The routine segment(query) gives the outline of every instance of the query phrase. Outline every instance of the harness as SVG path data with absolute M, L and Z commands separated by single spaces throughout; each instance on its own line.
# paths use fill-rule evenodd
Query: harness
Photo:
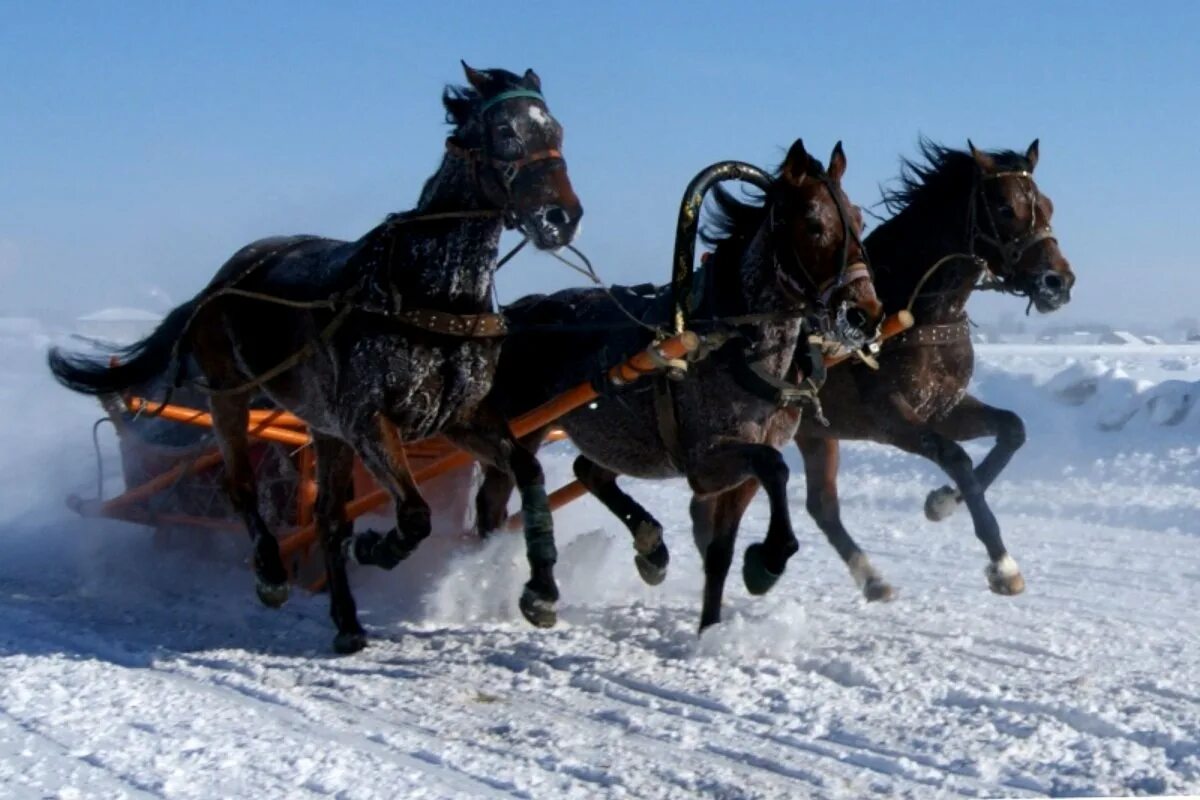
M 838 257 L 839 273 L 824 281 L 817 281 L 800 258 L 793 242 L 782 248 L 776 214 L 777 203 L 772 203 L 768 211 L 767 234 L 775 278 L 781 293 L 795 305 L 791 311 L 768 314 L 749 314 L 710 321 L 722 327 L 709 340 L 708 351 L 719 349 L 732 340 L 741 339 L 741 351 L 730 358 L 731 376 L 742 390 L 778 408 L 798 408 L 808 403 L 821 423 L 827 425 L 817 396 L 825 378 L 822 349 L 816 337 L 809 336 L 805 352 L 808 369 L 802 374 L 793 356 L 786 377 L 775 376 L 760 360 L 751 360 L 746 354 L 747 342 L 736 326 L 773 320 L 793 320 L 815 309 L 817 314 L 829 315 L 827 305 L 835 292 L 855 280 L 873 277 L 866 251 L 853 228 L 851 215 L 830 177 L 821 174 L 818 178 L 836 204 L 843 230 Z M 692 295 L 696 229 L 705 193 L 715 182 L 743 179 L 769 194 L 774 181 L 764 172 L 743 162 L 720 162 L 699 173 L 685 190 L 677 227 L 673 280 L 673 321 L 677 334 L 689 323 L 688 302 Z M 654 399 L 659 437 L 674 469 L 685 472 L 686 454 L 682 444 L 672 383 L 683 376 L 682 369 L 668 370 L 654 379 Z M 834 314 L 832 326 L 838 338 L 853 342 L 865 338 L 848 321 L 843 308 Z M 864 260 L 849 263 L 850 242 L 857 242 Z M 791 258 L 793 270 L 785 270 L 779 251 Z M 802 285 L 792 275 L 800 275 L 808 286 Z

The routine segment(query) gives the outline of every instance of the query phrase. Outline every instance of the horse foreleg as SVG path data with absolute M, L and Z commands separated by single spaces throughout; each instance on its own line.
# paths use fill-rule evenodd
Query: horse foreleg
M 894 596 L 894 590 L 876 571 L 865 554 L 849 534 L 841 521 L 837 482 L 839 463 L 839 442 L 835 439 L 797 435 L 795 439 L 804 460 L 807 494 L 807 510 L 847 566 L 858 587 L 868 601 L 891 600 Z
M 582 455 L 574 461 L 574 471 L 581 484 L 609 510 L 624 523 L 632 535 L 635 552 L 635 565 L 644 582 L 650 585 L 658 585 L 665 579 L 669 562 L 669 552 L 662 537 L 663 527 L 646 509 L 618 486 L 616 473 L 601 466 Z
M 744 554 L 743 577 L 748 591 L 757 595 L 764 594 L 771 589 L 784 572 L 788 560 L 799 548 L 792 526 L 786 491 L 789 471 L 781 453 L 770 445 L 745 442 L 729 442 L 715 446 L 693 461 L 696 465 L 688 475 L 693 491 L 701 495 L 722 492 L 728 487 L 741 485 L 746 478 L 754 478 L 766 491 L 770 506 L 770 518 L 767 534 L 763 542 L 751 545 Z
M 1022 419 L 1014 412 L 989 406 L 969 395 L 945 418 L 933 426 L 942 434 L 958 442 L 994 435 L 997 442 L 975 469 L 976 479 L 984 491 L 988 489 L 1025 441 L 1025 428 Z M 925 505 L 925 515 L 932 521 L 940 521 L 951 515 L 963 501 L 962 494 L 953 487 L 946 485 L 929 493 Z
M 544 474 L 535 454 L 521 445 L 513 435 L 506 421 L 487 407 L 478 407 L 469 421 L 448 428 L 444 433 L 448 438 L 483 463 L 511 474 L 520 492 L 527 555 L 532 575 L 520 597 L 520 611 L 530 623 L 538 627 L 552 627 L 557 621 L 556 605 L 560 595 L 552 572 L 557 559 L 552 517 L 545 487 Z
M 346 571 L 345 542 L 353 536 L 353 524 L 345 516 L 345 504 L 353 498 L 353 478 L 354 450 L 339 440 L 317 434 L 314 438 L 318 492 L 316 502 L 316 522 L 324 552 L 331 616 L 337 628 L 334 646 L 336 652 L 346 654 L 361 650 L 366 644 L 366 635 L 357 617 L 355 601 L 351 592 Z
M 247 429 L 249 417 L 248 397 L 242 395 L 230 396 L 215 396 L 209 401 L 217 444 L 224 460 L 229 494 L 234 509 L 242 518 L 250 535 L 254 550 L 253 564 L 256 578 L 256 590 L 261 603 L 272 608 L 278 608 L 286 602 L 289 592 L 288 580 L 277 542 L 258 509 L 258 494 L 253 469 L 249 458 Z
M 972 517 L 976 536 L 985 545 L 990 561 L 985 573 L 990 587 L 997 594 L 1014 595 L 1024 591 L 1025 582 L 1015 561 L 1007 552 L 1002 540 L 998 523 L 985 498 L 983 488 L 978 480 L 970 457 L 960 445 L 928 426 L 915 422 L 891 421 L 888 442 L 911 453 L 923 456 L 937 463 L 953 481 Z
M 403 444 L 394 425 L 380 413 L 352 433 L 352 446 L 377 482 L 392 495 L 395 506 L 396 524 L 393 529 L 384 533 L 369 530 L 348 539 L 350 553 L 356 562 L 391 569 L 408 557 L 431 532 L 431 510 L 415 484 L 404 453 Z
M 703 555 L 705 578 L 702 612 L 699 629 L 701 633 L 708 627 L 720 621 L 724 585 L 732 560 L 740 520 L 757 490 L 758 486 L 754 480 L 747 480 L 742 484 L 721 494 L 704 497 L 694 496 L 691 503 L 691 511 L 694 533 L 698 545 L 706 539 Z

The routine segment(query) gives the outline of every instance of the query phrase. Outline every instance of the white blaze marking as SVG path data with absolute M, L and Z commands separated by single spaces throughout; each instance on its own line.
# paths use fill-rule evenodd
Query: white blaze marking
M 552 121 L 550 117 L 540 106 L 534 105 L 530 105 L 528 110 L 529 116 L 535 123 L 542 127 L 549 127 Z

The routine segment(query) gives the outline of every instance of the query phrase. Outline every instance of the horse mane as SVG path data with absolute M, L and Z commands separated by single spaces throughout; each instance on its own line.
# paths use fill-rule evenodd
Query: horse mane
M 772 188 L 766 195 L 759 192 L 746 192 L 747 200 L 740 199 L 722 186 L 713 187 L 707 222 L 701 229 L 700 238 L 705 245 L 713 248 L 713 258 L 723 260 L 728 256 L 739 257 L 761 226 L 768 212 L 768 195 L 779 182 L 782 169 L 782 165 L 772 172 Z M 819 160 L 810 155 L 805 174 L 817 177 L 825 177 L 825 169 Z
M 942 145 L 923 136 L 918 140 L 919 159 L 902 158 L 897 187 L 883 189 L 882 205 L 893 217 L 910 208 L 924 207 L 962 196 L 962 192 L 974 179 L 977 167 L 974 158 L 968 151 L 955 149 Z M 1024 155 L 1010 150 L 987 151 L 1002 170 L 1031 170 L 1031 165 Z

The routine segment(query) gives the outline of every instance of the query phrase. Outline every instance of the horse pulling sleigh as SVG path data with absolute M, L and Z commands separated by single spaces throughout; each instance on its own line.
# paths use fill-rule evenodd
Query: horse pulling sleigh
M 554 625 L 558 595 L 552 509 L 589 491 L 629 526 L 641 577 L 652 584 L 664 577 L 669 557 L 661 525 L 616 486 L 617 475 L 688 478 L 695 538 L 706 563 L 701 628 L 717 622 L 739 520 L 759 486 L 771 501 L 767 538 L 747 548 L 742 575 L 753 594 L 770 590 L 797 549 L 786 494 L 788 471 L 779 450 L 797 433 L 808 464 L 825 367 L 853 357 L 876 369 L 881 343 L 909 328 L 927 280 L 938 302 L 956 275 L 966 280 L 950 308 L 955 315 L 994 252 L 1004 259 L 994 278 L 1054 307 L 1066 300 L 1065 263 L 1046 266 L 1053 239 L 1027 166 L 1003 171 L 973 151 L 966 250 L 940 259 L 916 284 L 907 308 L 879 302 L 861 234 L 863 218 L 840 187 L 847 162 L 839 142 L 825 167 L 797 140 L 774 175 L 736 161 L 712 165 L 688 186 L 681 209 L 672 282 L 668 287 L 580 289 L 523 298 L 497 314 L 491 297 L 502 229 L 514 227 L 543 251 L 569 247 L 582 212 L 560 151 L 562 128 L 549 113 L 537 75 L 464 68 L 469 86 L 445 91 L 443 101 L 452 130 L 440 168 L 426 183 L 414 211 L 393 215 L 354 243 L 302 236 L 260 240 L 240 250 L 197 297 L 172 311 L 153 334 L 109 360 L 52 351 L 49 366 L 64 386 L 100 397 L 120 431 L 127 490 L 113 499 L 73 502 L 78 511 L 160 526 L 243 527 L 250 532 L 258 596 L 269 607 L 285 603 L 292 580 L 329 590 L 337 652 L 355 652 L 367 643 L 349 586 L 347 562 L 392 569 L 432 532 L 431 495 L 465 511 L 464 468 L 478 461 L 487 473 L 474 505 L 481 536 L 507 525 L 523 527 L 531 576 L 520 597 L 521 612 L 534 626 Z M 869 599 L 886 599 L 890 591 L 828 510 L 811 501 L 817 471 L 809 469 L 810 508 Z M 580 450 L 576 482 L 548 496 L 535 451 L 542 442 L 566 433 Z M 761 203 L 743 203 L 717 186 L 717 223 L 704 237 L 714 248 L 698 272 L 692 269 L 702 203 L 716 182 L 744 179 L 761 191 Z M 390 503 L 396 524 L 388 532 L 354 531 L 354 519 Z M 982 492 L 956 461 L 949 466 L 960 496 L 978 517 Z M 870 369 L 852 371 L 860 396 L 843 402 L 867 407 Z M 1005 441 L 1006 456 L 980 466 L 989 483 L 1014 449 Z M 507 499 L 519 489 L 521 514 L 506 520 Z M 944 230 L 912 234 L 958 247 Z M 817 492 L 837 510 L 829 476 Z M 985 539 L 994 565 L 1008 556 Z M 961 231 L 959 216 L 944 221 L 921 219 Z M 185 401 L 154 400 L 156 387 Z M 863 433 L 834 430 L 823 442 Z M 906 290 L 893 271 L 888 291 Z M 318 543 L 323 569 L 309 563 Z M 977 226 L 980 207 L 990 227 Z

